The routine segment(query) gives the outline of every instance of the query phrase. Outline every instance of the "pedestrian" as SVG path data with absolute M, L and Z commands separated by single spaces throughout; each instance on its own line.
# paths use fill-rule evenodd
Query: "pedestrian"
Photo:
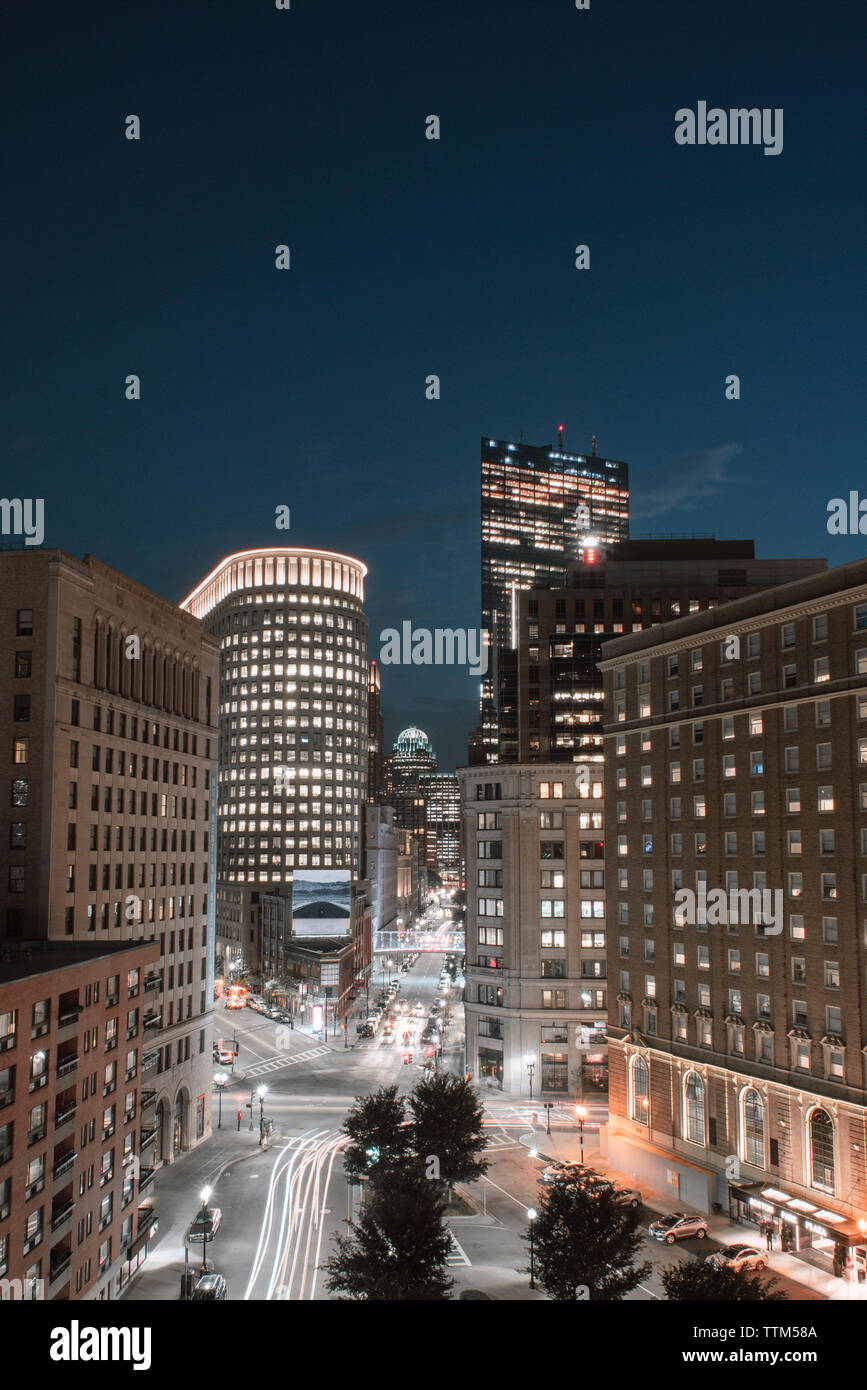
M 766 1223 L 766 1243 L 768 1252 L 772 1252 L 774 1248 L 774 1229 L 773 1225 L 770 1221 Z

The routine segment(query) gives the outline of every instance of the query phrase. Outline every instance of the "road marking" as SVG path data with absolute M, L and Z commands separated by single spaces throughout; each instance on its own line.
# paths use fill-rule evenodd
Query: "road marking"
M 466 1253 L 457 1241 L 452 1231 L 450 1233 L 452 1248 L 452 1253 L 447 1256 L 446 1261 L 446 1265 L 453 1268 L 462 1267 L 471 1267 L 471 1262 Z
M 328 1047 L 320 1046 L 286 1057 L 276 1058 L 246 1070 L 244 1074 L 246 1078 L 255 1077 L 266 1074 L 300 1063 L 329 1052 Z

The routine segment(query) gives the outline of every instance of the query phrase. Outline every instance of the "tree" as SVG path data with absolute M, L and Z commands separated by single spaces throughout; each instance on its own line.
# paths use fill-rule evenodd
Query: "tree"
M 446 1203 L 440 1189 L 414 1166 L 393 1170 L 371 1182 L 367 1203 L 357 1223 L 349 1223 L 350 1235 L 335 1237 L 336 1249 L 325 1265 L 327 1288 L 355 1301 L 443 1301 L 449 1298 L 452 1281 L 445 1272 L 452 1237 L 442 1223 Z
M 590 1301 L 619 1301 L 652 1270 L 649 1262 L 635 1267 L 633 1261 L 644 1239 L 637 1229 L 639 1212 L 621 1204 L 614 1188 L 595 1188 L 580 1181 L 558 1181 L 544 1194 L 540 1214 L 533 1222 L 533 1250 L 536 1281 L 554 1301 L 576 1301 L 585 1287 Z M 530 1245 L 530 1232 L 522 1238 Z
M 370 1095 L 356 1097 L 356 1103 L 344 1122 L 343 1131 L 351 1140 L 344 1153 L 344 1162 L 347 1178 L 380 1176 L 404 1163 L 410 1154 L 410 1128 L 407 1123 L 403 1100 L 398 1097 L 398 1087 L 395 1085 L 381 1088 Z
M 431 1178 L 437 1178 L 450 1189 L 458 1182 L 474 1182 L 488 1170 L 488 1161 L 480 1157 L 487 1145 L 487 1138 L 484 1132 L 482 1107 L 473 1089 L 462 1077 L 443 1073 L 431 1075 L 419 1082 L 408 1099 L 412 1120 L 410 1128 L 412 1149 Z M 435 1158 L 436 1166 L 430 1163 Z
M 707 1261 L 691 1258 L 662 1272 L 662 1281 L 667 1298 L 672 1301 L 787 1301 L 785 1292 L 777 1289 L 776 1280 L 763 1281 L 758 1275 L 726 1268 L 718 1268 Z

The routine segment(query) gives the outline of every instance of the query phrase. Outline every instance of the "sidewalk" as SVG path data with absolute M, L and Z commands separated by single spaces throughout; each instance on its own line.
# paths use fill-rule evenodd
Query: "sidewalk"
M 867 1301 L 867 1286 L 850 1284 L 789 1253 L 776 1250 L 766 1254 L 768 1268 L 791 1279 L 830 1300 L 839 1301 Z M 637 1183 L 635 1176 L 613 1169 L 600 1154 L 596 1132 L 589 1134 L 585 1128 L 584 1145 L 584 1160 L 601 1174 L 624 1186 L 639 1186 L 646 1204 L 654 1210 L 666 1214 L 681 1210 L 689 1211 L 693 1209 L 643 1182 Z M 559 1131 L 548 1136 L 543 1129 L 520 1135 L 518 1141 L 527 1148 L 537 1148 L 539 1159 L 580 1161 L 580 1142 L 577 1130 L 566 1133 Z M 727 1214 L 710 1213 L 707 1218 L 707 1233 L 722 1244 L 748 1243 L 760 1248 L 764 1240 L 752 1226 L 732 1222 Z

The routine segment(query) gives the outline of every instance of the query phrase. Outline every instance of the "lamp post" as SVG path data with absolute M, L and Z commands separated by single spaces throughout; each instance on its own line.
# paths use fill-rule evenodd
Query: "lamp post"
M 260 1085 L 257 1089 L 256 1093 L 260 1104 L 260 1145 L 264 1137 L 264 1100 L 267 1090 L 266 1085 Z
M 530 1245 L 530 1277 L 529 1288 L 535 1289 L 534 1239 L 534 1223 L 538 1213 L 534 1208 L 530 1208 L 527 1212 L 529 1223 Z
M 218 1098 L 218 1129 L 221 1129 L 222 1107 L 222 1095 L 229 1078 L 224 1074 L 215 1074 L 214 1079 L 214 1083 L 217 1088 Z
M 201 1272 L 207 1274 L 207 1260 L 206 1256 L 207 1238 L 208 1209 L 207 1204 L 210 1198 L 212 1192 L 212 1188 L 206 1185 L 200 1192 L 200 1198 L 202 1202 L 202 1214 L 203 1230 L 202 1234 L 203 1242 L 202 1267 Z
M 576 1107 L 576 1113 L 579 1121 L 580 1143 L 580 1161 L 583 1167 L 584 1159 L 584 1135 L 583 1133 L 584 1121 L 587 1115 L 587 1108 L 581 1104 Z
M 529 1096 L 532 1101 L 533 1089 L 533 1080 L 535 1069 L 535 1059 L 534 1055 L 528 1053 L 525 1058 L 525 1063 L 529 1079 Z

